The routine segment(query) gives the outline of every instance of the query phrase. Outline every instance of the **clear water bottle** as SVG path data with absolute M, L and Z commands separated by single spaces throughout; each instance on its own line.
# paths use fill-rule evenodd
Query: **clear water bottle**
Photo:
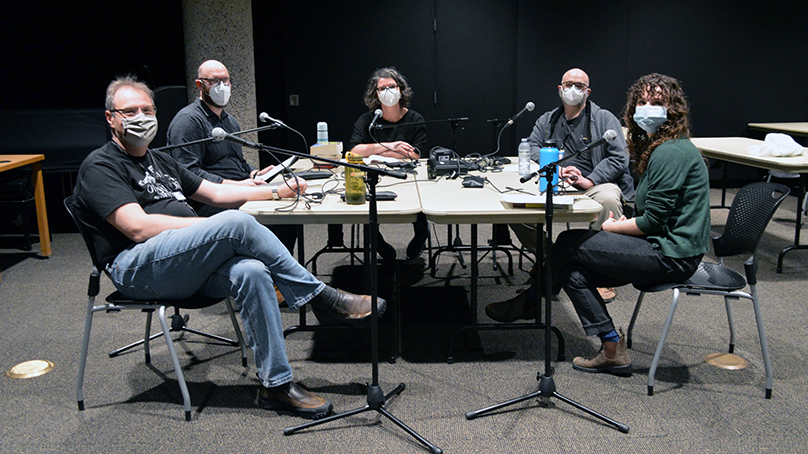
M 317 143 L 328 143 L 329 139 L 328 138 L 328 127 L 326 122 L 317 122 Z
M 527 138 L 522 138 L 520 143 L 518 147 L 518 171 L 520 176 L 526 176 L 530 175 L 530 146 Z

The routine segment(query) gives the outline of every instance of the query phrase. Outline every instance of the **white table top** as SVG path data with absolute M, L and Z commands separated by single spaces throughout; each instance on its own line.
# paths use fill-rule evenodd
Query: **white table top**
M 446 179 L 419 181 L 418 185 L 423 211 L 431 222 L 442 224 L 526 223 L 544 223 L 545 210 L 541 208 L 514 208 L 503 202 L 501 194 L 487 182 L 483 188 L 463 188 L 461 177 L 453 180 Z M 554 222 L 591 222 L 602 209 L 601 205 L 586 196 L 580 195 L 571 209 L 554 209 Z M 519 175 L 513 172 L 485 173 L 472 172 L 487 178 L 501 191 L 505 191 L 507 187 L 523 189 L 533 194 L 538 194 L 538 186 L 535 179 L 523 184 L 519 182 Z
M 753 145 L 760 145 L 764 141 L 740 137 L 718 137 L 716 138 L 696 138 L 690 139 L 705 157 L 722 160 L 765 169 L 796 173 L 808 173 L 808 153 L 799 156 L 789 157 L 753 156 L 748 153 L 748 148 Z
M 409 175 L 407 181 L 383 177 L 376 191 L 394 191 L 397 195 L 396 201 L 381 201 L 377 204 L 380 223 L 410 223 L 415 221 L 417 213 L 424 212 L 429 221 L 440 224 L 544 223 L 544 208 L 514 208 L 502 201 L 502 195 L 487 182 L 483 188 L 462 188 L 462 176 L 453 180 L 442 178 L 434 180 L 428 180 L 426 165 L 423 161 L 417 169 L 418 176 Z M 364 224 L 368 222 L 369 205 L 347 205 L 338 195 L 330 194 L 325 197 L 322 204 L 312 204 L 308 210 L 302 201 L 293 212 L 280 212 L 275 209 L 289 206 L 292 200 L 270 201 L 254 201 L 245 203 L 240 210 L 255 216 L 259 222 L 267 224 Z M 572 208 L 558 208 L 554 210 L 554 222 L 589 222 L 595 219 L 602 208 L 598 202 L 579 194 Z M 516 172 L 472 173 L 486 177 L 498 188 L 503 191 L 508 187 L 523 189 L 533 194 L 539 193 L 535 179 L 522 185 L 519 181 L 519 176 Z M 310 186 L 318 185 L 327 180 L 309 181 Z M 328 183 L 329 186 L 344 187 L 341 178 L 339 184 Z
M 789 134 L 804 136 L 808 136 L 808 122 L 781 122 L 777 123 L 748 123 L 749 129 L 767 132 L 779 132 Z
M 240 209 L 256 217 L 259 222 L 266 224 L 365 224 L 369 222 L 369 204 L 350 205 L 341 200 L 338 194 L 328 194 L 320 204 L 312 204 L 310 209 L 306 208 L 302 200 L 293 212 L 280 212 L 276 209 L 287 207 L 292 203 L 291 199 L 276 201 L 253 201 L 245 203 Z M 414 176 L 410 175 L 407 180 L 400 180 L 384 176 L 377 187 L 377 192 L 390 191 L 397 193 L 396 201 L 378 201 L 377 206 L 380 223 L 411 223 L 416 220 L 416 216 L 422 209 Z M 344 181 L 341 177 L 342 169 L 336 170 L 340 177 L 339 183 L 335 184 L 332 180 L 313 180 L 308 182 L 310 188 L 321 185 L 328 181 L 328 187 L 344 188 Z

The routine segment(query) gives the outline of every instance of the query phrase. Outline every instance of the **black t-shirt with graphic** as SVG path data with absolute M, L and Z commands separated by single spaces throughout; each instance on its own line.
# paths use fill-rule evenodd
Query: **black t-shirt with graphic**
M 160 214 L 192 218 L 196 213 L 182 198 L 195 194 L 203 179 L 187 170 L 167 154 L 149 150 L 144 157 L 135 157 L 128 154 L 114 142 L 110 141 L 90 154 L 81 165 L 74 193 L 86 219 L 85 225 L 91 232 L 99 260 L 102 265 L 107 265 L 122 251 L 135 243 L 106 221 L 107 217 L 118 208 L 129 203 L 138 203 L 147 214 Z

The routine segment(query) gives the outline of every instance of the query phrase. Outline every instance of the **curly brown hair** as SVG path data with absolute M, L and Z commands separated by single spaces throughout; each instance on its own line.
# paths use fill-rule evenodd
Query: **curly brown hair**
M 642 77 L 635 82 L 628 91 L 626 104 L 623 115 L 624 122 L 628 129 L 627 139 L 628 149 L 634 169 L 640 175 L 646 171 L 650 156 L 657 147 L 668 140 L 690 137 L 689 120 L 689 106 L 682 89 L 681 84 L 677 79 L 657 73 L 653 73 Z M 649 92 L 667 108 L 667 119 L 651 137 L 633 120 L 637 104 Z
M 387 67 L 375 70 L 368 82 L 364 97 L 364 101 L 371 111 L 382 107 L 376 90 L 379 78 L 389 78 L 394 80 L 398 86 L 401 94 L 399 103 L 401 107 L 405 108 L 409 106 L 410 101 L 413 95 L 413 91 L 409 85 L 405 77 L 394 67 Z

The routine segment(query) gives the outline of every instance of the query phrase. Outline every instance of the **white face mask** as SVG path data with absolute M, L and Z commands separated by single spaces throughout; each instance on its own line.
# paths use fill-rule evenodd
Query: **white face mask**
M 559 90 L 559 95 L 564 103 L 568 105 L 574 106 L 582 104 L 585 99 L 586 94 L 586 90 L 581 90 L 574 86 L 565 89 L 563 88 Z
M 632 119 L 638 124 L 638 126 L 648 133 L 652 133 L 656 132 L 660 125 L 667 121 L 667 109 L 665 106 L 651 105 L 636 106 L 636 109 Z
M 382 104 L 386 106 L 391 107 L 397 104 L 401 97 L 400 90 L 397 88 L 389 88 L 381 91 L 378 95 L 379 99 Z
M 228 103 L 230 98 L 231 92 L 231 86 L 227 85 L 223 82 L 219 82 L 219 83 L 210 87 L 209 94 L 210 98 L 215 105 L 219 107 L 225 107 Z
M 144 147 L 149 145 L 156 135 L 158 128 L 156 116 L 152 115 L 147 115 L 140 111 L 135 117 L 121 119 L 124 131 L 123 135 L 120 139 L 124 145 L 135 147 Z

